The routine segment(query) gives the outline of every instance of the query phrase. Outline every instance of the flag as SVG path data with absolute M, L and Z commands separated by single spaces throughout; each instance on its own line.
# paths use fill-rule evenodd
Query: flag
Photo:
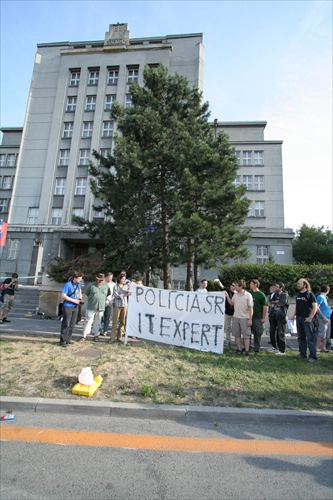
M 1 220 L 0 223 L 0 246 L 4 246 L 6 245 L 6 241 L 7 233 L 8 223 Z

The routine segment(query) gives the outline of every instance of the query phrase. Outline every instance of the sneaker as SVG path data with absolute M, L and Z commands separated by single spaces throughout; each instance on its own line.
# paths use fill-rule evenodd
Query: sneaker
M 237 349 L 236 351 L 236 355 L 242 355 L 242 350 Z
M 60 343 L 60 347 L 67 348 L 67 344 L 65 343 Z
M 249 351 L 245 351 L 245 356 L 248 357 L 249 357 Z
M 2 318 L 1 320 L 0 318 L 0 324 L 4 323 L 3 322 Z
M 95 342 L 99 342 L 100 341 L 98 336 L 94 336 L 93 341 Z
M 291 337 L 291 334 L 290 333 L 286 333 L 285 336 L 287 337 Z
M 309 357 L 308 360 L 308 362 L 313 363 L 317 360 L 316 359 Z
M 71 340 L 70 340 L 66 343 L 69 344 L 74 344 L 75 342 Z
M 275 349 L 277 348 L 271 347 L 269 349 L 268 347 L 268 352 L 275 353 L 279 350 Z
M 285 355 L 285 352 L 278 351 L 274 353 L 277 355 Z
M 6 318 L 4 318 L 3 317 L 2 322 L 12 322 Z

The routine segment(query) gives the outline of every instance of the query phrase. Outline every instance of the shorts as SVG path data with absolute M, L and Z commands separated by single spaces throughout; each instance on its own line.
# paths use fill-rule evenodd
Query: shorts
M 3 297 L 3 302 L 0 302 L 1 306 L 1 311 L 4 312 L 8 312 L 12 308 L 14 301 L 14 295 L 4 294 Z
M 318 317 L 318 324 L 316 334 L 317 332 L 317 336 L 323 339 L 329 339 L 330 337 L 330 321 L 326 322 L 320 317 Z
M 248 325 L 248 318 L 239 318 L 233 317 L 232 326 L 232 332 L 234 337 L 239 337 L 243 336 L 243 338 L 248 339 L 252 338 L 251 337 L 251 329 Z

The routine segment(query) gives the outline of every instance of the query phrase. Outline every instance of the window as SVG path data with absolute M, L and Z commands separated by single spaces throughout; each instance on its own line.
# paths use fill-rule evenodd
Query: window
M 255 204 L 255 217 L 264 217 L 265 213 L 264 212 L 264 201 L 256 201 Z
M 19 249 L 20 245 L 20 240 L 18 239 L 10 239 L 9 242 L 8 256 L 8 260 L 17 260 L 18 256 Z
M 16 165 L 16 154 L 8 154 L 7 157 L 6 166 L 9 167 L 15 167 Z
M 5 165 L 6 155 L 4 154 L 0 154 L 0 167 L 4 167 Z
M 98 210 L 94 209 L 92 213 L 93 218 L 104 219 L 105 217 L 105 211 L 104 209 Z
M 80 77 L 80 72 L 78 71 L 73 71 L 71 72 L 70 81 L 70 86 L 77 86 L 79 85 Z
M 134 107 L 134 103 L 133 105 L 131 95 L 126 95 L 125 104 L 125 108 L 129 108 Z
M 234 184 L 236 187 L 240 186 L 241 182 L 241 175 L 240 177 L 239 175 L 235 177 Z
M 95 111 L 96 105 L 96 96 L 87 96 L 86 99 L 86 105 L 85 110 L 88 111 Z
M 247 190 L 252 190 L 252 176 L 247 175 L 243 175 L 243 183 L 246 187 Z
M 9 204 L 9 199 L 2 199 L 4 198 L 0 199 L 0 213 L 6 213 L 8 212 Z
M 235 154 L 238 166 L 239 164 L 240 166 L 240 152 L 238 151 L 236 151 Z
M 93 127 L 93 122 L 84 122 L 83 125 L 82 137 L 92 137 Z
M 117 85 L 119 76 L 119 69 L 109 69 L 108 76 L 108 80 L 107 82 L 109 85 L 114 84 L 112 85 Z
M 100 155 L 105 158 L 107 158 L 111 153 L 111 149 L 109 148 L 105 148 L 107 149 L 101 149 L 100 151 Z
M 60 166 L 68 166 L 69 162 L 69 154 L 70 150 L 68 149 L 64 149 L 66 150 L 60 150 L 59 163 Z
M 89 73 L 89 77 L 88 84 L 91 85 L 98 85 L 99 77 L 99 70 L 91 70 Z
M 84 209 L 82 208 L 73 208 L 72 215 L 78 217 L 82 217 L 83 219 L 84 215 Z
M 55 181 L 54 195 L 63 195 L 65 194 L 66 178 L 56 178 Z
M 263 151 L 254 151 L 254 164 L 257 165 L 264 165 Z
M 105 137 L 112 137 L 113 135 L 113 122 L 111 121 L 105 121 L 104 123 L 103 121 L 103 125 L 102 136 Z
M 51 214 L 51 224 L 54 225 L 61 225 L 62 215 L 62 209 L 60 208 L 53 208 Z
M 257 190 L 264 190 L 264 176 L 262 175 L 255 175 L 254 178 L 254 189 Z
M 128 84 L 133 82 L 138 83 L 138 72 L 139 72 L 138 68 L 128 68 L 127 73 L 127 82 Z
M 248 217 L 253 217 L 253 209 L 252 202 L 251 202 L 248 209 Z
M 269 247 L 267 246 L 258 246 L 257 249 L 257 264 L 263 264 L 269 260 Z
M 7 190 L 12 189 L 12 185 L 13 177 L 11 176 L 3 176 L 1 186 L 3 190 Z
M 66 122 L 64 123 L 63 134 L 63 138 L 71 138 L 73 133 L 73 122 Z
M 29 208 L 28 213 L 27 224 L 37 224 L 38 220 L 39 209 L 37 208 L 31 207 L 33 208 Z
M 86 194 L 87 178 L 76 178 L 75 190 L 74 194 L 77 195 L 84 195 Z
M 67 100 L 67 104 L 66 111 L 69 112 L 75 112 L 76 109 L 77 97 L 68 97 Z
M 83 166 L 84 165 L 89 165 L 90 159 L 90 150 L 88 149 L 81 149 L 80 152 L 79 161 L 79 165 Z
M 251 151 L 243 151 L 242 155 L 243 161 L 243 165 L 250 165 L 252 164 L 251 159 Z
M 106 95 L 105 108 L 105 110 L 111 110 L 112 105 L 116 100 L 116 95 Z

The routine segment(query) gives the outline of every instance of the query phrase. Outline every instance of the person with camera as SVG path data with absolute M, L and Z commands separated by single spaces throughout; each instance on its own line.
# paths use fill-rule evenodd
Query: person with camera
M 73 344 L 72 337 L 73 330 L 77 322 L 78 310 L 79 310 L 78 306 L 82 301 L 82 292 L 81 290 L 83 274 L 75 271 L 72 276 L 65 284 L 62 290 L 62 300 L 63 298 L 62 313 L 63 318 L 62 320 L 60 338 L 60 346 L 65 348 L 69 344 Z
M 1 304 L 0 319 L 0 323 L 6 322 L 10 322 L 7 317 L 9 312 L 13 305 L 14 301 L 14 294 L 18 287 L 18 273 L 13 273 L 11 278 L 6 278 L 3 283 L 4 288 L 2 292 L 2 299 L 0 303 Z

